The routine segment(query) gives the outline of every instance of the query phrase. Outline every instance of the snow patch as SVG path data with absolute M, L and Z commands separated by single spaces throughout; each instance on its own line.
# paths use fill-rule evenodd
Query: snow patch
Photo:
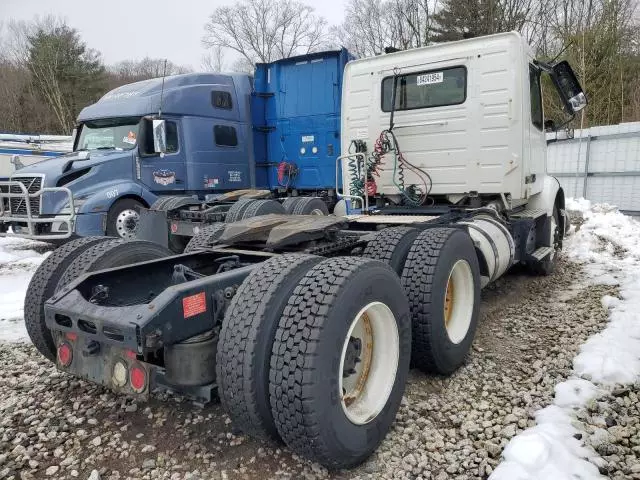
M 1 237 L 0 242 L 0 342 L 24 342 L 29 340 L 24 323 L 23 314 L 24 300 L 27 288 L 33 274 L 49 253 L 39 253 L 35 249 L 42 250 L 47 247 L 42 243 L 13 238 Z
M 574 410 L 584 406 L 598 395 L 599 390 L 617 384 L 630 384 L 640 380 L 640 223 L 609 205 L 593 205 L 586 199 L 566 199 L 566 210 L 581 212 L 585 222 L 566 239 L 566 255 L 571 259 L 584 265 L 589 281 L 593 284 L 620 285 L 620 299 L 607 295 L 601 299 L 602 307 L 609 311 L 609 323 L 603 331 L 592 336 L 580 347 L 580 351 L 573 361 L 574 372 L 580 378 L 572 378 L 555 386 L 555 404 L 536 412 L 536 425 L 513 438 L 504 449 L 502 462 L 490 476 L 490 480 L 575 480 L 604 479 L 596 467 L 603 462 L 593 449 L 586 447 L 573 436 L 580 432 L 572 425 Z M 592 444 L 598 435 L 606 438 L 608 432 L 594 432 L 590 440 Z
M 549 406 L 535 414 L 538 425 L 528 429 L 515 437 L 508 443 L 503 452 L 504 461 L 498 465 L 490 477 L 491 480 L 573 480 L 577 479 L 586 480 L 602 480 L 597 467 L 585 459 L 590 456 L 590 452 L 573 436 L 578 432 L 576 428 L 572 426 L 570 417 L 563 409 L 556 406 Z
M 574 378 L 557 384 L 554 389 L 555 393 L 555 398 L 554 402 L 556 406 L 567 408 L 578 408 L 597 396 L 598 390 L 596 386 L 592 382 L 578 378 Z

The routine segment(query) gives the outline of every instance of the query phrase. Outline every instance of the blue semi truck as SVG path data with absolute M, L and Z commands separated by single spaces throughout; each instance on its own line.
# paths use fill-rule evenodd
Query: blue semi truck
M 125 85 L 107 93 L 98 102 L 83 109 L 79 116 L 72 152 L 22 169 L 0 184 L 0 235 L 13 235 L 44 240 L 62 240 L 77 236 L 109 235 L 130 238 L 135 236 L 141 208 L 166 212 L 179 207 L 193 212 L 215 210 L 215 219 L 224 219 L 227 212 L 241 197 L 272 199 L 258 214 L 281 208 L 291 209 L 294 202 L 289 201 L 282 207 L 282 198 L 300 196 L 315 197 L 315 202 L 305 207 L 325 212 L 335 203 L 335 160 L 340 152 L 340 97 L 343 67 L 351 57 L 346 49 L 304 55 L 256 66 L 255 76 L 242 74 L 199 73 L 173 76 Z M 162 142 L 154 141 L 154 125 L 162 130 Z M 172 240 L 178 249 L 186 243 L 190 229 L 181 243 L 178 236 Z

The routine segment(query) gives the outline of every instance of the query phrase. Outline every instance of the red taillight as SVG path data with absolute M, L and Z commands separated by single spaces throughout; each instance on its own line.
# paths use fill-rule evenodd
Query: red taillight
M 138 365 L 133 365 L 130 369 L 130 382 L 132 387 L 135 392 L 140 393 L 145 390 L 147 381 L 147 377 L 146 372 L 143 368 Z
M 58 360 L 61 365 L 65 367 L 69 366 L 71 364 L 73 357 L 73 352 L 69 344 L 65 342 L 60 344 L 58 351 Z

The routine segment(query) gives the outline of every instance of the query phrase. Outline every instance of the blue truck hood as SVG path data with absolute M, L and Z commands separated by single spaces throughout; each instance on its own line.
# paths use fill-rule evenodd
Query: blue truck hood
M 42 186 L 51 187 L 55 186 L 57 181 L 63 174 L 76 169 L 95 166 L 110 161 L 124 157 L 131 158 L 132 152 L 127 151 L 104 150 L 106 151 L 88 151 L 73 152 L 57 157 L 48 159 L 20 169 L 15 172 L 14 176 L 45 175 L 45 184 Z
M 40 162 L 31 166 L 17 170 L 11 178 L 44 175 L 43 187 L 57 187 L 60 179 L 64 177 L 63 186 L 71 191 L 75 200 L 88 198 L 98 194 L 103 194 L 108 184 L 116 184 L 123 180 L 131 181 L 133 174 L 133 159 L 134 151 L 124 151 L 104 150 L 106 151 L 75 152 Z M 55 215 L 61 213 L 62 209 L 68 206 L 68 195 L 63 192 L 43 192 L 41 199 L 41 215 Z M 80 214 L 90 205 L 87 201 Z

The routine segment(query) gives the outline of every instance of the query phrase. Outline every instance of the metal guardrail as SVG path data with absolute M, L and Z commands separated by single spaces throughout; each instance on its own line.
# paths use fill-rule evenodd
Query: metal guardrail
M 31 239 L 44 240 L 67 239 L 73 234 L 73 228 L 76 216 L 73 195 L 70 189 L 63 187 L 45 187 L 33 193 L 29 193 L 27 188 L 22 182 L 8 180 L 10 181 L 0 181 L 0 223 L 26 223 L 29 233 L 25 234 L 13 232 L 8 232 L 0 233 L 0 237 L 15 237 Z M 70 214 L 59 214 L 54 217 L 41 217 L 32 213 L 30 199 L 40 197 L 47 192 L 63 192 L 67 195 Z M 41 234 L 37 233 L 35 228 L 37 224 L 52 223 L 55 222 L 62 222 L 67 224 L 67 231 L 59 234 Z M 27 212 L 26 215 L 12 215 L 8 206 L 11 198 L 21 198 L 25 203 Z M 11 193 L 11 187 L 17 187 L 22 191 L 19 193 Z M 6 187 L 6 192 L 1 188 Z

